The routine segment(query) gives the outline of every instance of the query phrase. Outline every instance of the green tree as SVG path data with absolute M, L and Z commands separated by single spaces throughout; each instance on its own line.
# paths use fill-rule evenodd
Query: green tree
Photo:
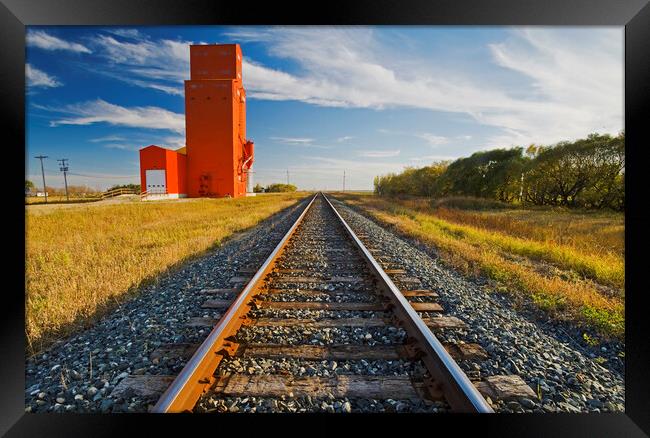
M 587 139 L 590 149 L 589 156 L 591 176 L 588 184 L 576 201 L 581 206 L 589 208 L 609 208 L 620 210 L 624 208 L 625 193 L 624 189 L 625 153 L 625 145 L 624 132 L 615 137 L 594 135 Z
M 440 193 L 445 196 L 450 195 L 472 196 L 495 199 L 506 202 L 511 202 L 519 196 L 521 176 L 528 158 L 523 156 L 523 148 L 518 147 L 510 149 L 498 149 L 473 153 L 470 157 L 458 159 L 449 165 L 445 173 L 441 176 L 440 185 Z
M 35 185 L 32 181 L 28 180 L 25 180 L 25 190 L 26 192 L 30 192 L 36 189 Z
M 139 191 L 141 187 L 140 184 L 120 184 L 122 185 L 117 184 L 119 185 L 114 185 L 107 190 L 108 191 L 116 189 L 130 189 L 134 190 Z
M 571 142 L 562 142 L 552 147 L 543 147 L 529 164 L 525 173 L 525 200 L 530 203 L 540 205 L 554 205 L 574 207 L 578 206 L 590 208 L 609 208 L 622 209 L 624 205 L 624 169 L 625 165 L 624 134 L 613 138 L 608 135 L 591 134 L 587 138 Z
M 268 192 L 293 192 L 297 190 L 297 186 L 290 184 L 284 184 L 276 183 L 270 185 L 266 187 L 265 191 Z
M 443 197 L 450 196 L 463 196 L 498 200 L 502 202 L 519 202 L 540 205 L 555 205 L 571 207 L 625 209 L 625 136 L 622 132 L 617 136 L 593 134 L 573 142 L 562 142 L 552 146 L 531 144 L 525 150 L 521 147 L 477 152 L 468 157 L 460 158 L 451 163 L 441 162 L 420 168 L 407 167 L 400 173 L 392 173 L 374 178 L 374 192 L 380 195 Z
M 432 165 L 420 168 L 408 167 L 400 174 L 393 173 L 375 177 L 374 182 L 374 192 L 381 195 L 400 195 L 433 196 L 438 192 L 438 180 L 445 171 L 450 162 L 444 161 L 434 162 Z
M 264 192 L 264 188 L 261 184 L 257 183 L 254 187 L 253 189 L 254 193 L 260 193 Z

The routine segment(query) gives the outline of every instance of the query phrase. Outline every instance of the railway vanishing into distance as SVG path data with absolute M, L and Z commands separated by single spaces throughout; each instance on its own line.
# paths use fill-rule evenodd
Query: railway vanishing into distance
M 239 400 L 263 399 L 281 412 L 297 398 L 317 406 L 322 399 L 339 400 L 340 412 L 366 411 L 372 402 L 395 401 L 398 411 L 493 413 L 493 407 L 481 393 L 516 392 L 523 387 L 526 397 L 533 393 L 518 376 L 492 376 L 490 381 L 472 382 L 454 360 L 485 356 L 481 345 L 469 343 L 441 343 L 435 335 L 436 331 L 464 328 L 465 323 L 456 317 L 444 315 L 444 309 L 436 302 L 437 292 L 419 288 L 419 279 L 407 276 L 404 269 L 372 243 L 372 236 L 355 234 L 325 194 L 319 193 L 310 199 L 298 218 L 262 265 L 245 273 L 253 275 L 241 291 L 228 289 L 203 289 L 206 299 L 202 307 L 206 309 L 226 309 L 220 319 L 192 318 L 191 324 L 214 327 L 201 345 L 184 344 L 163 346 L 155 353 L 160 357 L 167 355 L 184 355 L 189 358 L 178 376 L 134 376 L 121 381 L 117 393 L 153 383 L 161 387 L 162 394 L 150 411 L 157 413 L 186 412 L 209 412 L 232 411 Z M 280 366 L 292 360 L 315 361 L 330 370 L 314 374 L 302 368 L 297 376 Z M 276 365 L 262 369 L 241 364 L 261 359 Z M 388 364 L 388 370 L 379 373 L 377 363 Z M 233 299 L 214 298 L 232 293 Z M 336 371 L 337 363 L 345 364 Z

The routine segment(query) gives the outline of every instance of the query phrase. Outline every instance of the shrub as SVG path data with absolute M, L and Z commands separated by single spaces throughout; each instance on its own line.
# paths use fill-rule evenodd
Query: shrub
M 266 187 L 265 191 L 268 192 L 294 192 L 298 189 L 295 185 L 289 184 L 284 184 L 276 183 L 270 185 Z
M 455 196 L 457 197 L 448 197 L 437 199 L 432 199 L 431 204 L 432 208 L 442 208 L 466 210 L 486 210 L 505 209 L 512 208 L 512 205 L 499 201 L 485 198 L 467 197 Z

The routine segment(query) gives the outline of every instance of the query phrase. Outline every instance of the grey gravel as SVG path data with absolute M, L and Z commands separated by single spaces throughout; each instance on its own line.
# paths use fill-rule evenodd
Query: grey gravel
M 432 402 L 428 400 L 388 400 L 336 398 L 332 396 L 324 399 L 315 399 L 308 397 L 279 398 L 241 397 L 229 397 L 217 399 L 202 399 L 196 410 L 198 412 L 216 412 L 261 413 L 271 412 L 296 413 L 314 412 L 337 413 L 361 412 L 378 413 L 407 412 L 428 413 L 443 412 L 446 408 L 443 403 Z
M 445 310 L 445 314 L 458 317 L 468 324 L 468 329 L 436 333 L 441 340 L 475 342 L 483 346 L 489 354 L 488 359 L 480 362 L 461 362 L 461 366 L 472 379 L 492 375 L 519 374 L 536 393 L 541 394 L 542 400 L 530 400 L 509 404 L 497 403 L 497 410 L 520 412 L 540 408 L 546 412 L 624 412 L 624 375 L 621 357 L 625 344 L 613 342 L 605 347 L 590 348 L 577 342 L 576 327 L 544 319 L 539 313 L 517 307 L 510 296 L 499 292 L 497 286 L 485 279 L 470 280 L 439 263 L 435 249 L 386 229 L 367 217 L 361 210 L 333 200 L 335 206 L 355 232 L 363 232 L 372 237 L 373 245 L 383 248 L 382 259 L 407 270 L 408 275 L 420 279 L 423 287 L 439 292 L 439 301 Z
M 317 200 L 275 266 L 280 269 L 264 279 L 267 286 L 283 293 L 261 294 L 273 301 L 327 301 L 382 302 L 382 298 L 373 285 L 373 279 L 355 247 L 345 236 L 343 227 L 336 222 L 334 215 L 322 200 Z M 225 397 L 222 393 L 209 391 L 198 401 L 195 412 L 350 412 L 436 412 L 449 410 L 448 404 L 419 400 L 352 400 L 337 398 L 331 393 L 318 392 L 310 397 L 299 397 L 290 391 L 286 394 L 254 398 L 249 396 Z M 223 360 L 217 369 L 216 376 L 241 375 L 273 375 L 278 376 L 334 378 L 347 375 L 364 376 L 407 376 L 420 382 L 429 376 L 422 361 L 409 359 L 391 360 L 308 360 L 286 357 L 276 358 L 244 357 Z M 406 340 L 406 331 L 389 323 L 381 327 L 313 327 L 298 325 L 284 327 L 258 325 L 244 326 L 235 334 L 234 341 L 243 344 L 253 343 L 291 345 L 402 345 Z M 272 310 L 263 308 L 252 312 L 252 317 L 270 317 L 281 319 L 304 318 L 315 319 L 328 318 L 389 318 L 391 314 L 386 312 Z M 324 291 L 318 294 L 303 294 L 303 290 Z M 333 277 L 349 280 L 332 281 Z
M 155 363 L 149 360 L 150 353 L 160 346 L 172 343 L 199 343 L 210 330 L 184 327 L 189 317 L 219 317 L 219 311 L 201 308 L 201 304 L 210 297 L 198 292 L 207 288 L 229 288 L 234 286 L 228 281 L 237 275 L 241 267 L 261 264 L 294 221 L 304 206 L 305 200 L 301 202 L 270 217 L 252 229 L 233 238 L 202 256 L 160 276 L 156 283 L 142 288 L 136 297 L 125 302 L 109 315 L 99 321 L 92 327 L 60 341 L 40 354 L 26 359 L 26 380 L 25 403 L 27 412 L 145 412 L 155 401 L 132 397 L 127 400 L 114 400 L 110 394 L 121 379 L 132 374 L 157 375 L 176 375 L 184 365 L 184 360 L 172 358 Z
M 198 292 L 205 288 L 229 288 L 240 267 L 260 264 L 298 215 L 303 204 L 276 214 L 245 234 L 159 278 L 155 284 L 143 288 L 137 297 L 126 302 L 91 328 L 61 341 L 42 353 L 26 360 L 25 412 L 143 412 L 156 401 L 132 397 L 113 399 L 110 394 L 121 379 L 130 374 L 175 375 L 183 368 L 184 361 L 180 359 L 149 360 L 150 353 L 159 346 L 179 342 L 198 343 L 209 333 L 208 329 L 187 328 L 183 325 L 190 316 L 219 317 L 219 311 L 200 308 L 207 296 Z M 459 317 L 468 324 L 468 330 L 447 330 L 436 334 L 444 342 L 479 342 L 490 355 L 487 360 L 460 362 L 461 366 L 470 377 L 479 379 L 488 375 L 519 374 L 542 400 L 522 399 L 506 403 L 495 402 L 495 410 L 517 412 L 619 412 L 624 410 L 624 362 L 619 356 L 625 345 L 614 343 L 592 348 L 580 344 L 572 327 L 542 319 L 537 314 L 516 308 L 511 298 L 485 279 L 469 280 L 438 262 L 435 250 L 386 230 L 354 209 L 334 202 L 355 232 L 365 231 L 384 252 L 382 257 L 391 267 L 407 269 L 408 275 L 420 279 L 423 287 L 438 291 L 445 314 Z M 443 405 L 426 401 L 347 399 L 312 400 L 307 398 L 282 399 L 243 398 L 204 399 L 198 411 L 219 412 L 434 412 L 447 409 Z M 372 345 L 398 343 L 403 340 L 403 330 L 336 328 L 305 334 L 304 329 L 247 327 L 239 335 L 250 340 L 273 340 L 285 343 L 308 341 L 320 345 L 342 342 L 355 342 Z M 340 361 L 335 364 L 327 361 L 245 359 L 238 366 L 255 374 L 260 369 L 285 370 L 297 375 L 319 375 L 345 373 L 357 366 L 383 374 L 410 372 L 411 363 L 399 361 Z M 254 311 L 257 317 L 331 318 L 382 317 L 382 312 L 345 312 L 263 309 Z M 363 288 L 346 285 L 341 290 L 364 292 Z M 335 266 L 343 271 L 347 264 L 341 263 Z
M 426 374 L 426 370 L 420 361 L 397 360 L 323 360 L 319 361 L 288 358 L 275 359 L 265 358 L 237 358 L 224 360 L 219 368 L 219 374 L 224 375 L 231 373 L 239 373 L 251 375 L 272 374 L 284 374 L 289 373 L 295 376 L 305 376 L 334 377 L 340 375 L 356 375 L 365 374 L 379 376 L 405 376 L 422 377 Z

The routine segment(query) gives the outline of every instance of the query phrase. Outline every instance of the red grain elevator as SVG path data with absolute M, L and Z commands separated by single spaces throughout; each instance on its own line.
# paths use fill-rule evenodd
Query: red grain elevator
M 182 149 L 177 151 L 163 148 L 155 145 L 150 145 L 140 150 L 140 163 L 141 191 L 146 192 L 154 198 L 178 198 L 187 196 L 186 181 L 187 158 Z
M 198 197 L 237 197 L 246 195 L 248 172 L 253 164 L 254 144 L 246 138 L 246 94 L 242 82 L 242 54 L 239 44 L 220 44 L 216 45 L 190 45 L 190 80 L 185 80 L 185 107 L 186 147 L 170 153 L 184 156 L 177 163 L 186 167 L 182 187 L 186 191 L 179 196 Z M 161 153 L 150 146 L 140 151 L 141 165 L 142 191 L 147 190 L 147 174 L 160 179 L 155 172 L 147 172 L 151 163 L 161 161 L 153 158 Z M 181 176 L 181 172 L 168 168 L 165 174 Z M 165 159 L 171 163 L 175 160 Z

